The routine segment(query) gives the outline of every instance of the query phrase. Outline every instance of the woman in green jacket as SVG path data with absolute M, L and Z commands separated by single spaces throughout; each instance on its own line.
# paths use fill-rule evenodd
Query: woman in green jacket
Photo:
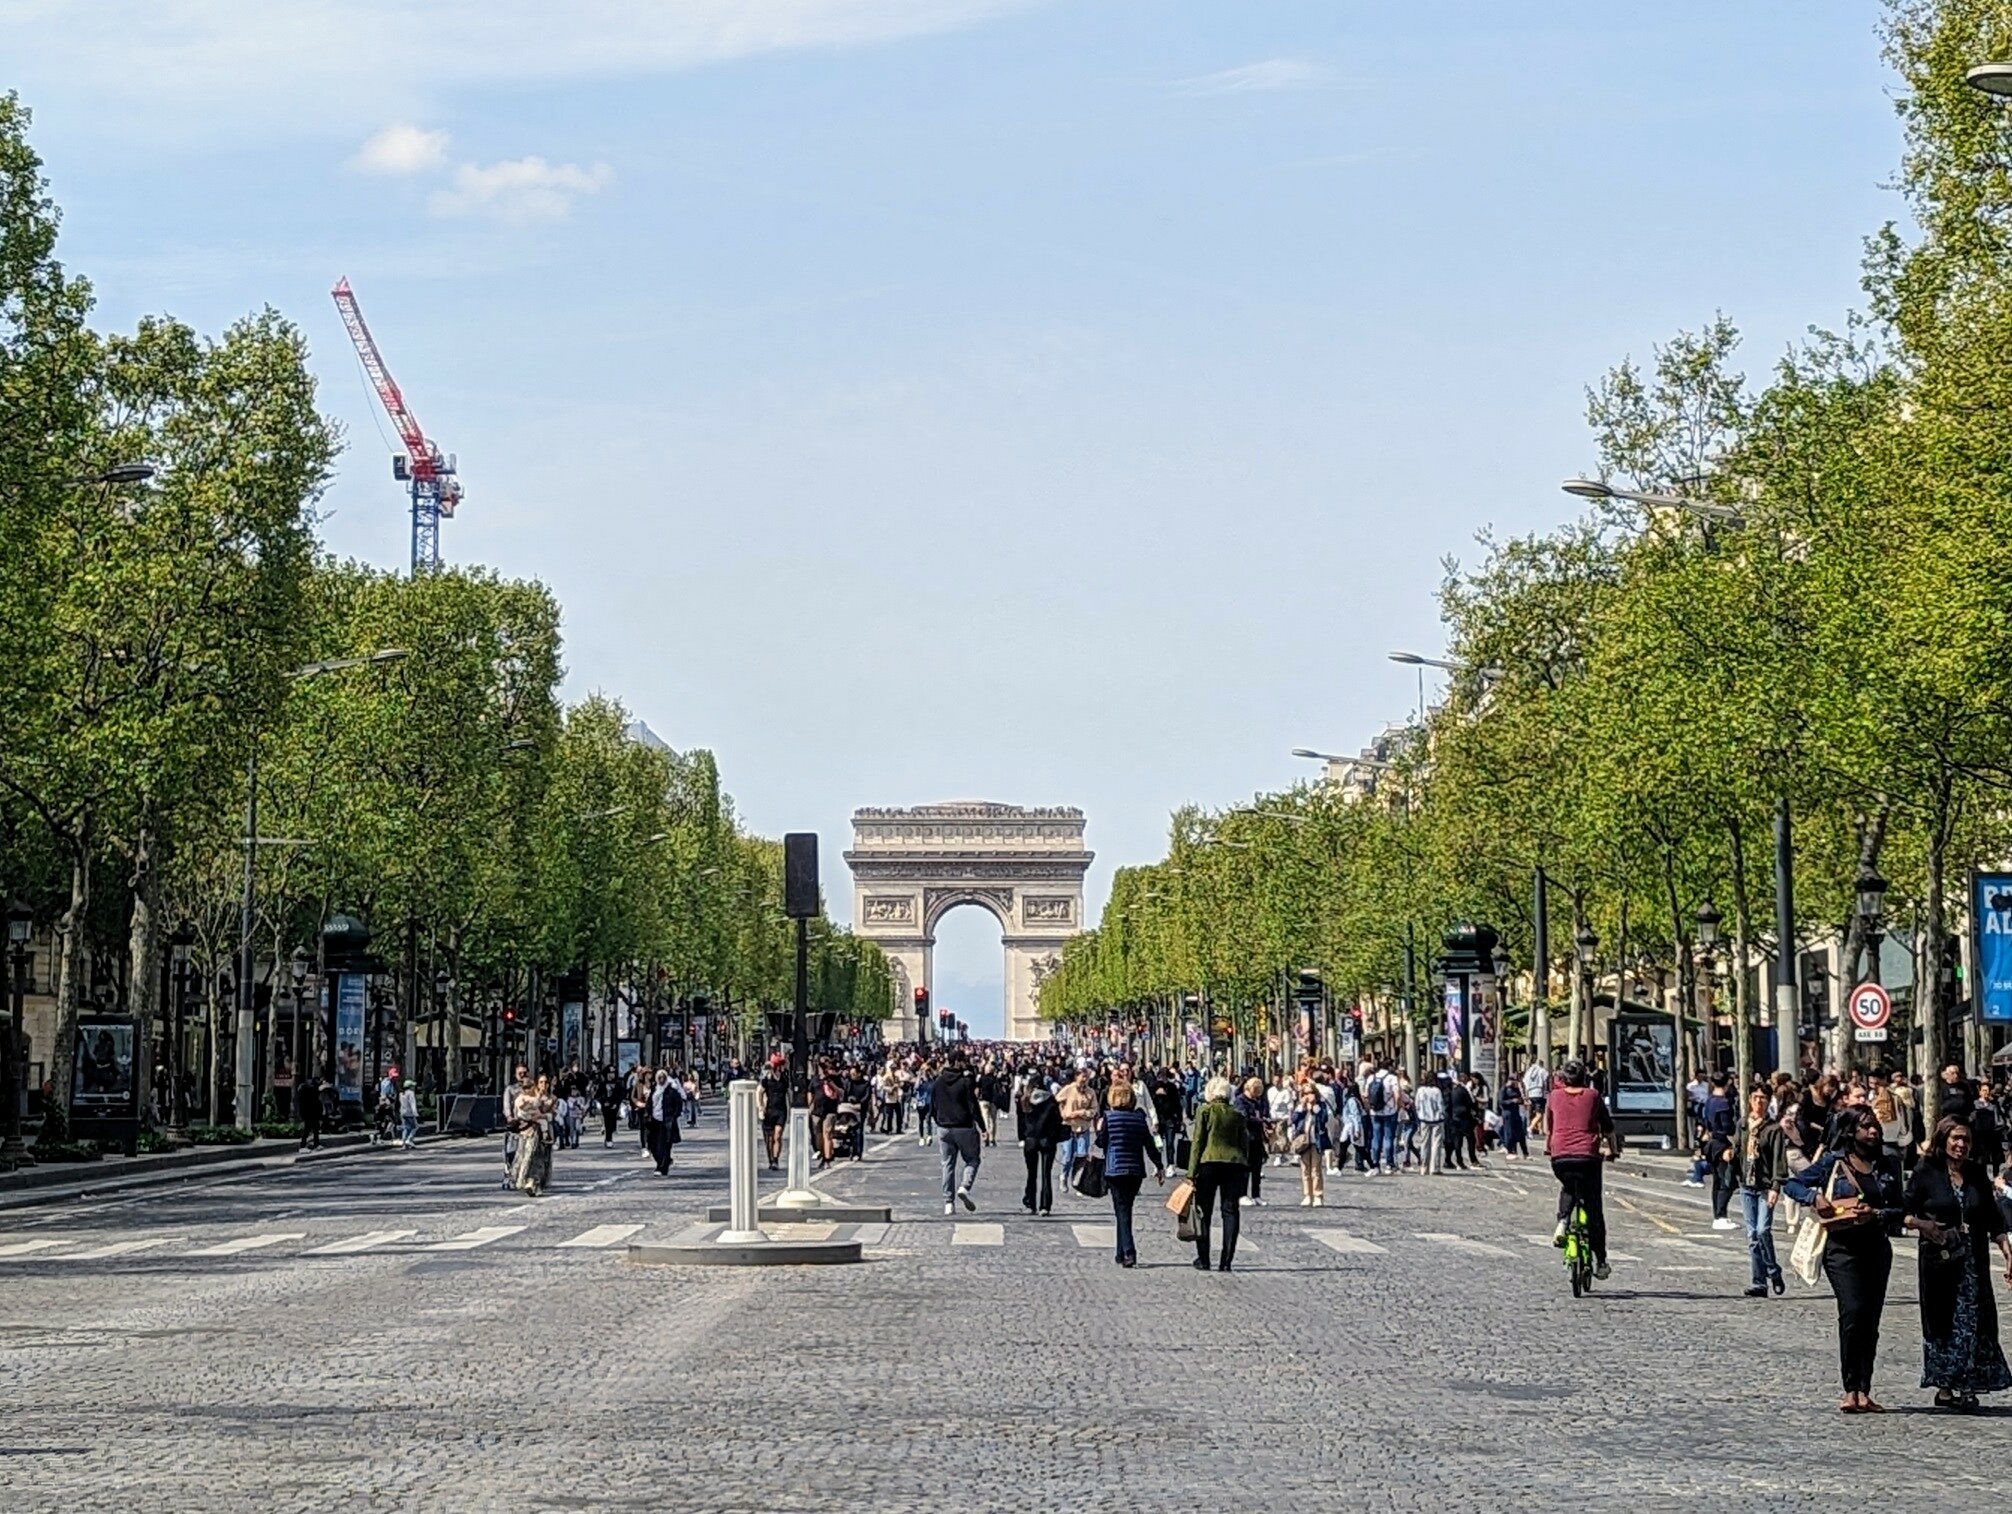
M 1249 1172 L 1248 1127 L 1244 1116 L 1230 1101 L 1232 1086 L 1228 1078 L 1219 1075 L 1211 1079 L 1205 1088 L 1205 1103 L 1196 1116 L 1191 1138 L 1190 1176 L 1194 1184 L 1193 1219 L 1197 1252 L 1195 1269 L 1209 1271 L 1210 1224 L 1217 1197 L 1221 1197 L 1223 1239 L 1218 1271 L 1231 1271 L 1239 1231 L 1241 1199 Z

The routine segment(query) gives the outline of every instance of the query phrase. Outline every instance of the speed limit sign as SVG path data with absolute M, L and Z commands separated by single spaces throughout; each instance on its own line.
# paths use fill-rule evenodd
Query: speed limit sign
M 1887 991 L 1877 983 L 1865 983 L 1852 989 L 1846 1006 L 1855 1030 L 1855 1039 L 1862 1042 L 1884 1042 L 1887 1038 L 1887 1027 L 1891 1013 L 1891 1002 Z

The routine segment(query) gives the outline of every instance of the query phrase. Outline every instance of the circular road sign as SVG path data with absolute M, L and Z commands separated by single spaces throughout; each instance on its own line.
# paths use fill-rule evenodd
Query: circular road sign
M 1891 1012 L 1891 1002 L 1887 991 L 1876 983 L 1866 983 L 1852 989 L 1848 1001 L 1848 1008 L 1853 1024 L 1859 1029 L 1874 1030 L 1887 1026 Z

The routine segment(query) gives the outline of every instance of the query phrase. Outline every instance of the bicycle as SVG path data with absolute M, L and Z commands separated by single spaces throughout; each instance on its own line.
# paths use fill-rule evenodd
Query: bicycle
M 1564 1258 L 1574 1299 L 1590 1293 L 1593 1284 L 1595 1263 L 1584 1205 L 1574 1202 L 1565 1224 Z

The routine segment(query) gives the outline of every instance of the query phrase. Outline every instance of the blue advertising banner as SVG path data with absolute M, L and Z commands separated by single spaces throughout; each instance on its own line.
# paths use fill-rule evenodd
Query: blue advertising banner
M 1972 917 L 1975 923 L 1977 978 L 1974 991 L 1976 1009 L 1982 1021 L 2012 1023 L 2012 873 L 2000 872 L 1976 873 L 1972 887 Z
M 368 994 L 366 977 L 358 973 L 343 973 L 338 976 L 335 999 L 336 1093 L 339 1101 L 362 1103 L 363 1052 Z

